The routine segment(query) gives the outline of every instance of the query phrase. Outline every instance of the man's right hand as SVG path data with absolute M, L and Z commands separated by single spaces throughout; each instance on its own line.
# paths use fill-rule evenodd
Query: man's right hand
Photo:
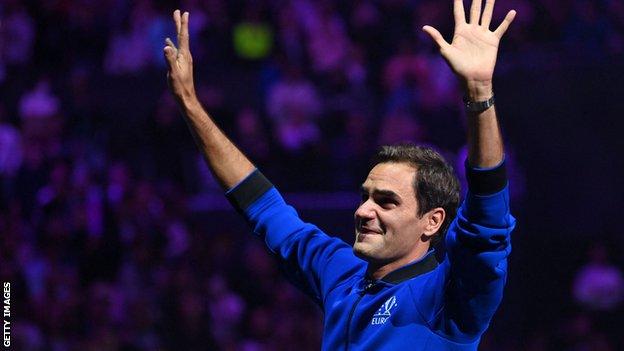
M 168 72 L 167 74 L 169 86 L 175 97 L 182 106 L 186 104 L 193 103 L 197 100 L 194 87 L 193 76 L 192 58 L 189 46 L 189 33 L 188 29 L 189 13 L 185 11 L 182 15 L 179 9 L 173 12 L 173 18 L 176 28 L 178 48 L 177 48 L 170 38 L 166 38 L 165 42 L 164 53 L 168 67 Z
M 193 79 L 192 59 L 189 47 L 189 33 L 188 29 L 189 13 L 174 10 L 173 17 L 177 32 L 177 46 L 167 37 L 164 52 L 168 67 L 168 81 L 170 89 L 177 100 L 198 146 L 213 174 L 225 190 L 229 190 L 248 176 L 256 168 L 245 156 L 224 134 L 200 104 L 196 96 Z

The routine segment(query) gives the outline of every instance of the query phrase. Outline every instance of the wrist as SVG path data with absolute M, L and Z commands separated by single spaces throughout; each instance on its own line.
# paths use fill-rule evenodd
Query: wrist
M 192 95 L 192 96 L 181 98 L 180 97 L 179 102 L 184 111 L 188 112 L 201 108 L 201 105 L 199 101 L 195 95 Z
M 491 80 L 485 81 L 476 81 L 467 81 L 465 84 L 465 95 L 468 100 L 474 102 L 478 102 L 485 101 L 489 99 L 493 96 L 493 86 Z

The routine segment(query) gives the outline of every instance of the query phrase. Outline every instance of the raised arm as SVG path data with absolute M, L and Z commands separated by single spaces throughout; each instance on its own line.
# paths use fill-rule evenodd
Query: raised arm
M 275 187 L 259 172 L 253 172 L 256 168 L 235 145 L 227 138 L 200 104 L 196 96 L 193 81 L 192 56 L 189 49 L 188 12 L 182 14 L 177 9 L 173 14 L 177 32 L 178 47 L 167 37 L 164 52 L 168 66 L 168 80 L 170 88 L 180 107 L 195 139 L 213 173 L 224 189 L 229 191 L 225 194 L 253 227 L 253 232 L 262 238 L 271 252 L 277 256 L 287 275 L 298 286 L 319 303 L 324 302 L 323 295 L 339 282 L 348 277 L 355 271 L 362 270 L 363 262 L 354 258 L 351 247 L 339 239 L 329 237 L 313 225 L 304 223 L 293 208 L 287 205 Z
M 175 10 L 173 14 L 173 19 L 176 27 L 178 48 L 169 37 L 165 41 L 164 53 L 168 68 L 167 76 L 170 89 L 176 99 L 196 142 L 207 162 L 212 172 L 223 188 L 227 190 L 237 184 L 253 171 L 255 167 L 250 161 L 225 135 L 216 124 L 212 118 L 202 107 L 195 93 L 193 78 L 193 64 L 189 44 L 189 33 L 188 29 L 189 13 Z
M 509 193 L 503 160 L 503 143 L 494 106 L 479 104 L 493 98 L 492 79 L 500 40 L 515 16 L 515 11 L 509 11 L 502 23 L 496 30 L 490 32 L 489 28 L 495 0 L 487 0 L 482 10 L 482 0 L 473 0 L 467 22 L 462 0 L 454 0 L 455 32 L 451 43 L 447 43 L 437 30 L 429 26 L 422 27 L 439 46 L 442 55 L 463 85 L 467 101 L 477 104 L 474 112 L 468 102 L 468 140 L 469 152 L 466 173 L 469 190 L 446 236 L 447 260 L 443 261 L 443 278 L 448 280 L 443 290 L 429 296 L 435 301 L 442 295 L 443 305 L 442 313 L 437 309 L 427 310 L 432 328 L 454 341 L 475 343 L 486 329 L 502 299 L 507 273 L 507 258 L 511 250 L 511 233 L 516 223 L 510 212 Z
M 493 31 L 489 30 L 495 0 L 486 0 L 485 5 L 482 12 L 482 0 L 473 0 L 467 22 L 462 0 L 454 0 L 454 10 L 455 26 L 453 39 L 450 44 L 443 38 L 439 31 L 430 26 L 424 26 L 423 30 L 429 34 L 439 47 L 442 55 L 461 82 L 464 89 L 466 99 L 471 103 L 479 103 L 488 101 L 493 95 L 492 80 L 500 40 L 517 14 L 514 10 L 509 11 L 501 24 Z M 503 160 L 503 144 L 494 106 L 487 108 L 482 108 L 468 114 L 467 138 L 468 142 L 468 162 L 471 167 L 487 168 L 497 166 Z

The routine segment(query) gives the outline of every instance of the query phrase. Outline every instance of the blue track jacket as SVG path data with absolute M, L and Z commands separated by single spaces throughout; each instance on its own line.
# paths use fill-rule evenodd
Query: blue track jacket
M 476 169 L 467 167 L 469 191 L 446 235 L 447 256 L 438 264 L 432 249 L 424 258 L 391 272 L 380 280 L 369 279 L 366 274 L 367 263 L 353 255 L 352 247 L 341 240 L 327 235 L 314 225 L 302 221 L 295 210 L 285 203 L 281 195 L 259 171 L 255 171 L 239 184 L 227 192 L 227 197 L 252 226 L 254 233 L 264 240 L 270 251 L 276 255 L 289 278 L 324 310 L 322 350 L 477 350 L 479 342 L 501 300 L 507 273 L 507 257 L 511 250 L 510 235 L 516 221 L 509 212 L 509 192 L 503 163 L 493 169 Z

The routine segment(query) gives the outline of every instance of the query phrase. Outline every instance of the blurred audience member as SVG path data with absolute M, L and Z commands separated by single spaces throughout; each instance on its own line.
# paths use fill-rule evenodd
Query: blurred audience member
M 321 133 L 316 121 L 321 113 L 322 105 L 315 87 L 303 77 L 300 68 L 290 65 L 286 70 L 284 79 L 276 83 L 271 89 L 267 98 L 267 109 L 269 116 L 273 122 L 275 136 L 280 146 L 289 153 L 297 153 L 320 142 Z
M 615 310 L 624 300 L 624 276 L 619 268 L 609 261 L 607 249 L 602 243 L 597 243 L 589 250 L 588 261 L 577 273 L 573 285 L 573 293 L 574 297 L 578 303 L 589 310 L 602 311 L 608 311 Z
M 0 104 L 0 178 L 4 178 L 8 179 L 14 177 L 21 165 L 22 161 L 22 139 L 21 132 L 6 119 L 6 111 L 3 105 Z M 0 194 L 4 193 L 3 190 Z

